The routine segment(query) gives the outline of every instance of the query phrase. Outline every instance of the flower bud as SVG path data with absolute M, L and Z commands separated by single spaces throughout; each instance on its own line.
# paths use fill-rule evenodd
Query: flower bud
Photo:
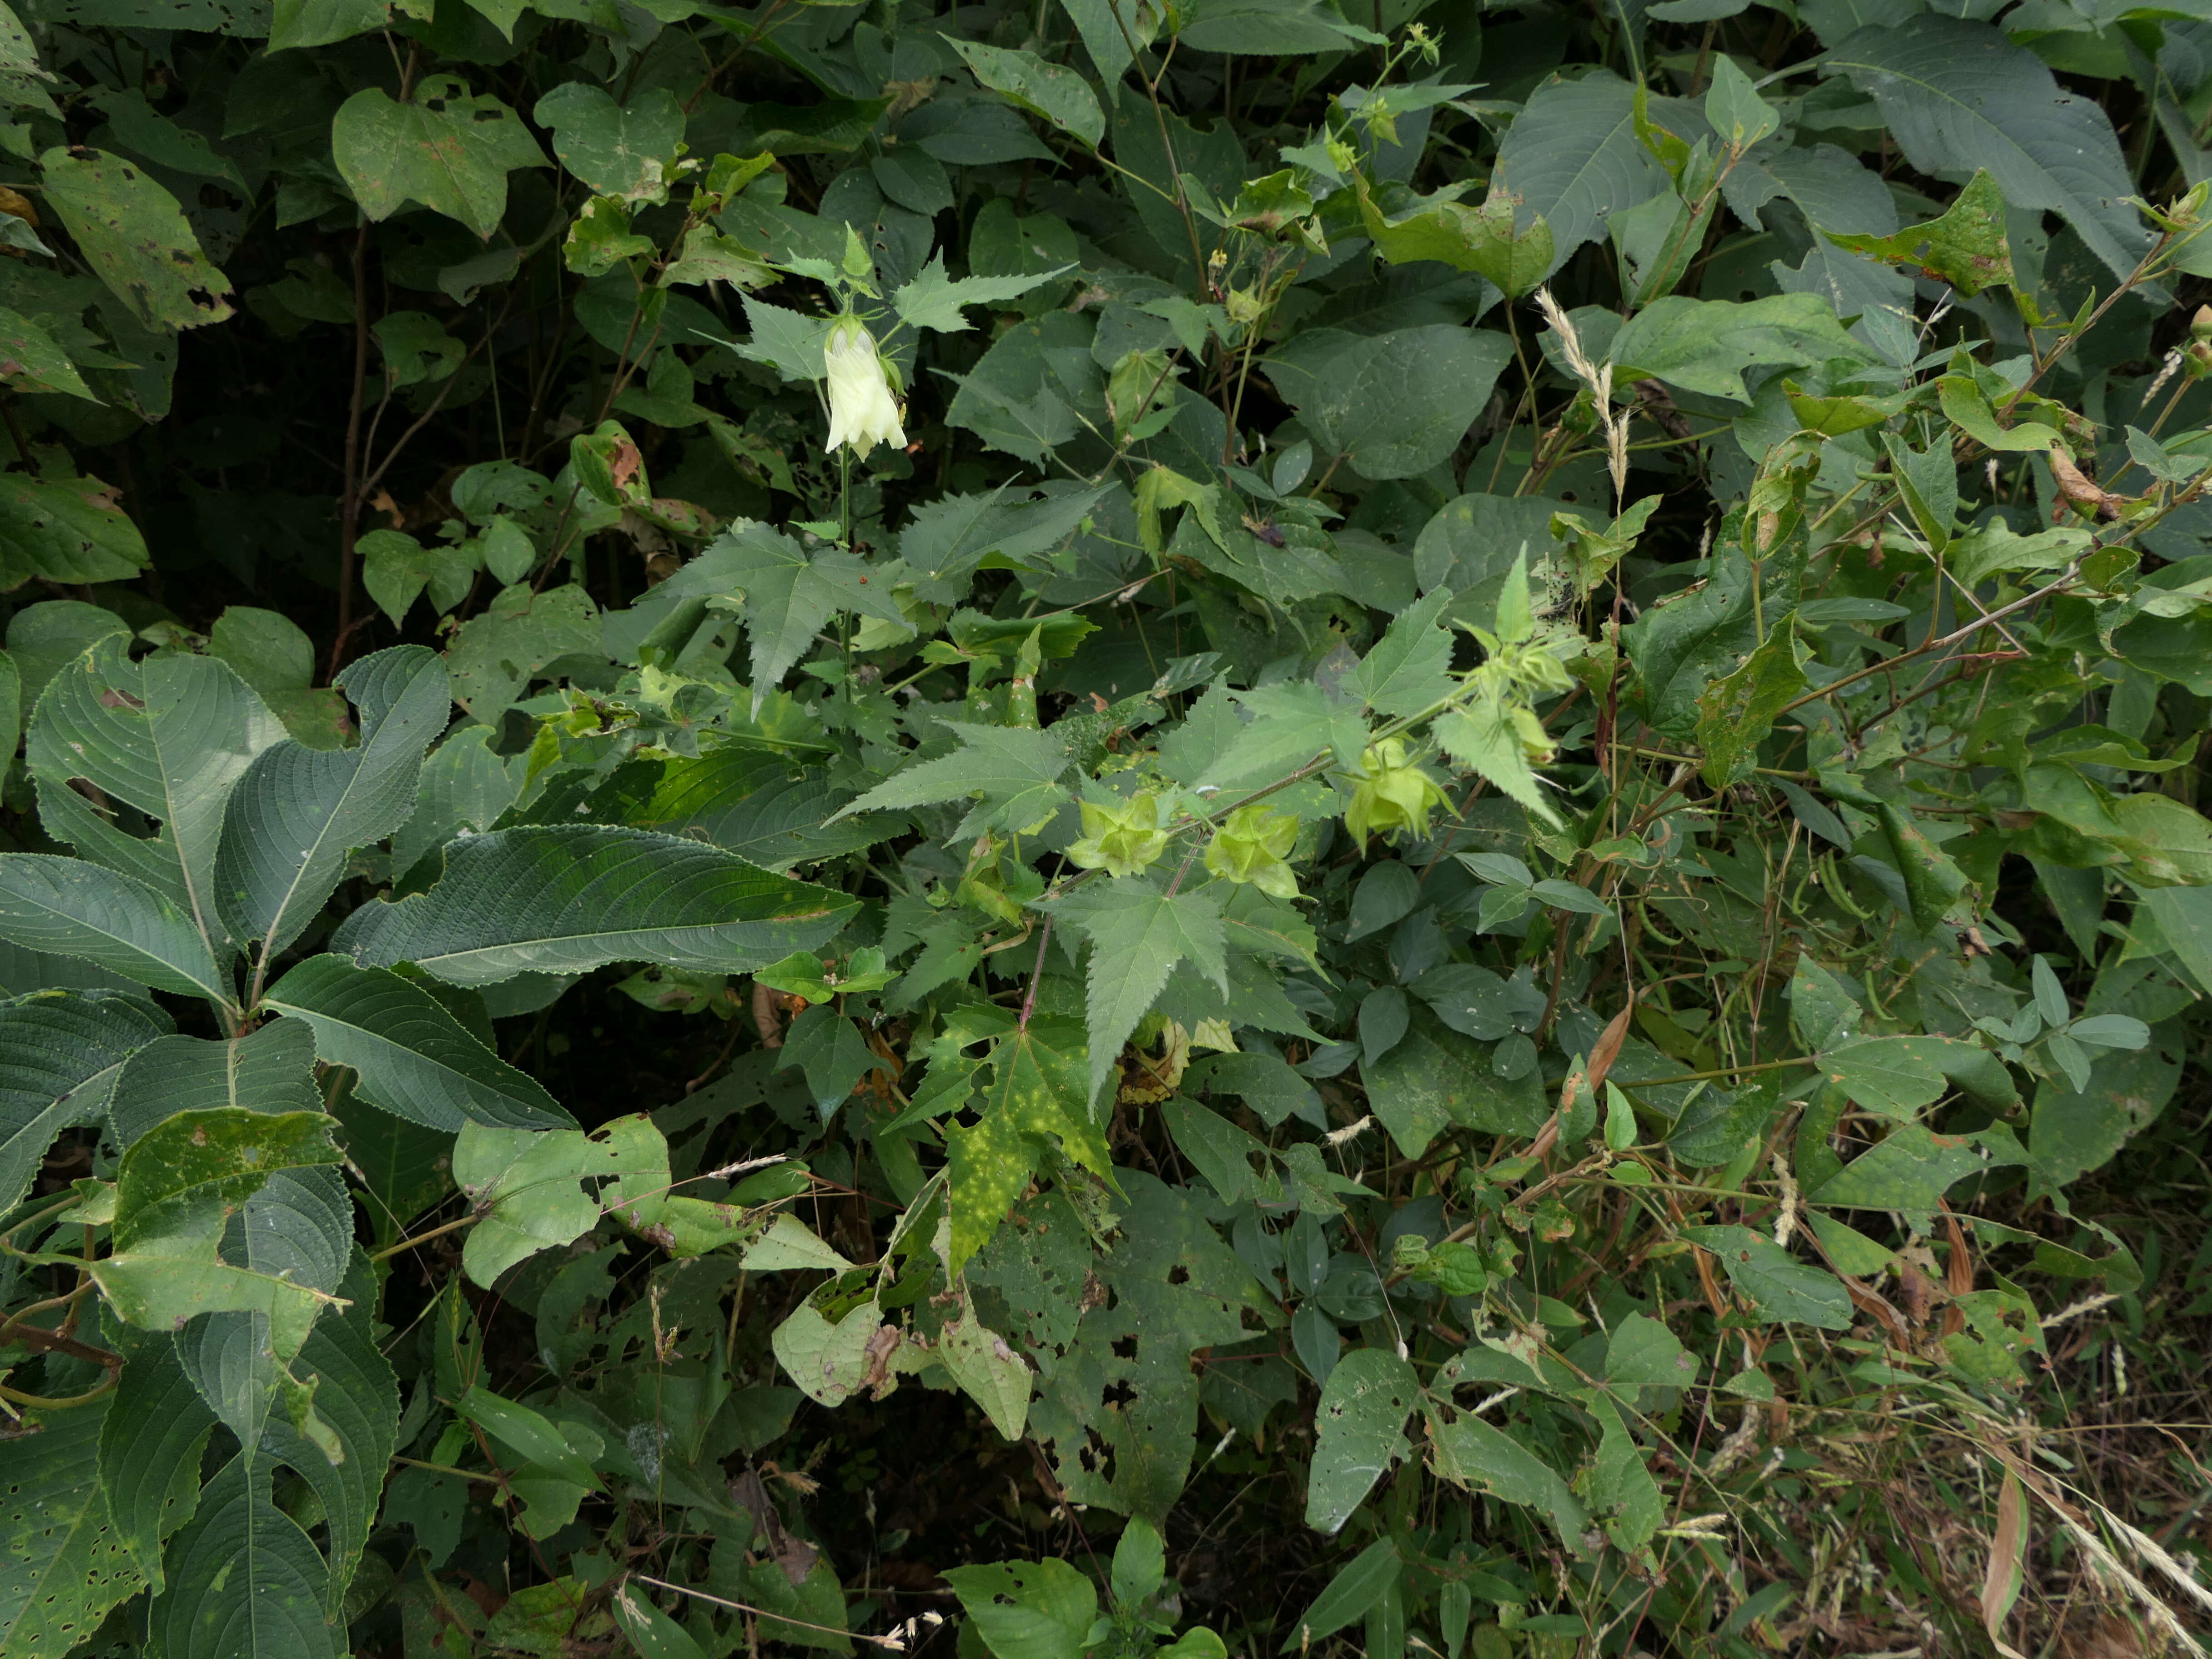
M 863 459 L 879 441 L 902 447 L 907 441 L 885 369 L 872 336 L 857 319 L 847 316 L 833 325 L 824 351 L 831 418 L 828 447 L 832 452 L 848 445 Z
M 2192 338 L 2198 343 L 2212 342 L 2212 305 L 2200 305 L 2191 321 L 2190 331 Z

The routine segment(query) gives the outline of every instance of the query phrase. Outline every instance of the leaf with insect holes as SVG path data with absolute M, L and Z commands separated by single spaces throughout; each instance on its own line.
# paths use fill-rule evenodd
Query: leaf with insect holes
M 489 1289 L 505 1272 L 540 1251 L 568 1244 L 595 1225 L 603 1212 L 600 1200 L 584 1193 L 586 1178 L 621 1177 L 657 1167 L 665 1177 L 666 1141 L 647 1119 L 633 1115 L 588 1134 L 580 1130 L 538 1131 L 465 1123 L 453 1153 L 453 1175 L 482 1218 L 468 1233 L 462 1263 L 472 1280 Z
M 143 167 L 123 157 L 88 148 L 56 148 L 39 158 L 43 198 L 71 234 L 86 261 L 147 329 L 165 331 L 182 331 L 222 321 L 234 314 L 229 279 L 208 258 L 175 198 Z
M 1368 1346 L 1346 1356 L 1332 1370 L 1322 1392 L 1316 1419 L 1318 1433 L 1307 1491 L 1306 1524 L 1325 1534 L 1335 1534 L 1358 1507 L 1374 1485 L 1411 1450 L 1404 1432 L 1407 1419 L 1420 1402 L 1421 1389 L 1410 1364 L 1389 1349 Z
M 100 1476 L 97 1452 L 105 1418 L 116 1408 L 112 1395 L 75 1409 L 53 1413 L 36 1433 L 21 1436 L 10 1446 L 6 1481 L 0 1491 L 0 1643 L 23 1659 L 59 1659 L 79 1646 L 85 1632 L 97 1627 L 108 1609 L 137 1592 L 146 1583 L 125 1537 L 112 1522 Z
M 486 239 L 497 228 L 507 208 L 510 171 L 548 165 L 544 152 L 516 112 L 495 97 L 471 94 L 465 82 L 452 75 L 427 76 L 404 103 L 374 86 L 354 94 L 337 111 L 331 127 L 331 160 L 363 212 L 371 221 L 386 220 L 411 201 L 458 221 Z

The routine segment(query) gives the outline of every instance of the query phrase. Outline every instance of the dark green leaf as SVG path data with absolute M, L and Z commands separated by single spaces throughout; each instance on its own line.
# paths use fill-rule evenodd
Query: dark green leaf
M 174 1028 L 169 1019 L 149 1001 L 115 993 L 56 990 L 33 992 L 0 1004 L 0 1206 L 11 1208 L 28 1189 L 48 1147 L 63 1127 L 100 1121 L 127 1057 Z
M 295 967 L 265 997 L 266 1006 L 303 1021 L 313 1031 L 313 1054 L 325 1063 L 350 1066 L 358 1073 L 357 1097 L 399 1117 L 437 1130 L 456 1130 L 467 1122 L 522 1128 L 570 1127 L 574 1121 L 534 1079 L 507 1064 L 470 1032 L 424 988 L 382 968 L 362 968 L 343 956 L 323 954 Z
M 453 985 L 491 986 L 525 972 L 573 975 L 612 961 L 645 961 L 699 972 L 741 973 L 827 941 L 845 924 L 854 902 L 841 893 L 768 872 L 720 849 L 645 831 L 609 826 L 518 828 L 463 839 L 450 848 L 442 879 L 427 893 L 357 911 L 332 939 L 333 947 L 367 968 L 411 962 Z
M 343 871 L 349 850 L 381 840 L 404 823 L 411 811 L 423 755 L 446 722 L 451 703 L 447 671 L 434 654 L 419 647 L 399 647 L 357 660 L 339 675 L 337 683 L 356 706 L 361 733 L 358 747 L 332 750 L 308 749 L 289 740 L 258 754 L 229 795 L 216 870 L 217 906 L 234 938 L 258 940 L 264 963 L 294 941 L 313 920 Z

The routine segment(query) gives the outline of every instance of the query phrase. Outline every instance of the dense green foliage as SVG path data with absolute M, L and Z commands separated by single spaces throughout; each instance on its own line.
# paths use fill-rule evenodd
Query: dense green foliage
M 2188 1645 L 2206 1620 L 2196 1432 L 2130 1437 L 2129 1355 L 2192 1414 L 2202 1127 L 2182 1081 L 2212 984 L 2212 826 L 2199 811 L 2212 643 L 2212 9 L 2198 0 L 1669 0 L 1599 7 L 1453 0 L 1039 0 L 1035 8 L 674 0 L 20 0 L 0 9 L 0 721 L 9 759 L 0 838 L 0 1651 L 210 1659 L 904 1650 L 989 1659 L 1362 1650 L 1374 1658 L 2044 1650 L 2091 1627 Z

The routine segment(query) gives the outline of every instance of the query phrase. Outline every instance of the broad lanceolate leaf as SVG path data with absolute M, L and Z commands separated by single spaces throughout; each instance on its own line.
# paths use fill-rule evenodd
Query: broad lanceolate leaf
M 153 851 L 175 870 L 186 908 L 201 933 L 219 950 L 225 938 L 215 902 L 215 868 L 226 802 L 253 757 L 283 738 L 283 726 L 228 665 L 218 659 L 181 653 L 132 662 L 122 635 L 108 635 L 49 681 L 31 720 L 26 756 L 33 775 L 54 788 L 80 778 L 162 826 Z M 80 845 L 82 855 L 105 863 L 93 846 Z
M 1481 411 L 1500 373 L 1511 358 L 1510 341 L 1498 332 L 1433 325 L 1367 336 L 1318 327 L 1298 333 L 1265 361 L 1267 374 L 1310 428 L 1317 447 L 1343 459 L 1362 476 L 1374 479 L 1408 477 L 1427 471 L 1453 451 Z
M 1691 391 L 1747 403 L 1749 399 L 1741 370 L 1756 365 L 1793 365 L 1866 357 L 1865 349 L 1844 331 L 1831 305 L 1816 294 L 1783 294 L 1742 303 L 1701 301 L 1674 296 L 1656 301 L 1622 325 L 1611 347 L 1618 380 L 1652 377 Z
M 14 1659 L 60 1659 L 87 1641 L 109 1608 L 137 1591 L 146 1581 L 112 1521 L 100 1486 L 98 1449 L 104 1421 L 114 1403 L 112 1395 L 35 1420 L 36 1431 L 9 1441 L 5 1480 L 0 1481 L 0 1648 Z
M 1059 903 L 1058 913 L 1091 941 L 1087 998 L 1090 1059 L 1090 1095 L 1095 1099 L 1109 1077 L 1115 1074 L 1121 1048 L 1148 1012 L 1177 963 L 1188 958 L 1225 994 L 1227 989 L 1224 933 L 1219 907 L 1203 891 L 1168 892 L 1140 878 L 1093 883 Z
M 55 148 L 42 155 L 40 165 L 45 199 L 62 219 L 88 262 L 145 327 L 172 332 L 221 321 L 233 315 L 230 282 L 205 256 L 174 198 L 137 164 L 97 149 Z
M 13 390 L 26 392 L 63 392 L 94 403 L 101 402 L 86 386 L 77 368 L 45 327 L 12 309 L 0 307 L 0 378 L 4 378 Z
M 902 832 L 908 822 L 902 814 L 867 814 L 830 825 L 823 821 L 851 796 L 819 769 L 803 768 L 781 755 L 732 747 L 667 762 L 649 799 L 625 814 L 631 825 L 711 843 L 775 872 L 865 848 Z
M 0 1210 L 10 1209 L 27 1193 L 50 1144 L 64 1127 L 98 1122 L 128 1056 L 173 1029 L 169 1018 L 148 1001 L 114 992 L 40 991 L 0 1003 Z
M 266 1006 L 304 1021 L 313 1030 L 314 1054 L 325 1063 L 351 1066 L 359 1074 L 355 1091 L 361 1098 L 405 1119 L 434 1128 L 453 1131 L 470 1122 L 522 1130 L 570 1127 L 574 1121 L 535 1079 L 507 1064 L 470 1032 L 425 988 L 386 969 L 358 967 L 349 957 L 325 953 L 295 966 L 264 998 Z
M 343 1624 L 326 1622 L 326 1568 L 320 1553 L 295 1522 L 276 1506 L 270 1493 L 273 1464 L 265 1458 L 240 1455 L 217 1472 L 202 1495 L 198 1513 L 170 1547 L 168 1589 L 150 1607 L 149 1624 L 160 1651 L 170 1659 L 335 1659 L 345 1650 Z
M 1068 798 L 1058 782 L 1073 763 L 1063 739 L 1053 734 L 1028 729 L 946 721 L 945 725 L 958 736 L 962 746 L 951 755 L 912 764 L 839 811 L 830 822 L 866 811 L 937 803 L 980 794 L 982 799 L 954 833 L 958 839 L 995 827 L 1028 832 L 1049 818 Z
M 1664 1519 L 1663 1499 L 1643 1455 L 1614 1401 L 1593 1391 L 1583 1396 L 1586 1406 L 1601 1424 L 1601 1443 L 1595 1457 L 1578 1475 L 1574 1486 L 1604 1526 L 1607 1536 L 1616 1548 L 1625 1551 L 1641 1549 Z
M 1291 1628 L 1279 1651 L 1307 1650 L 1310 1646 L 1364 1616 L 1397 1584 L 1403 1571 L 1395 1540 L 1386 1537 L 1371 1544 L 1342 1567 Z
M 1701 1367 L 1662 1322 L 1648 1316 L 1632 1313 L 1614 1325 L 1607 1346 L 1604 1376 L 1610 1385 L 1686 1387 L 1695 1382 Z
M 316 1437 L 311 1440 L 283 1413 L 271 1413 L 261 1434 L 262 1452 L 296 1471 L 322 1501 L 328 1533 L 330 1568 L 322 1589 L 327 1616 L 337 1618 L 378 1513 L 400 1417 L 397 1376 L 377 1345 L 372 1313 L 377 1286 L 374 1270 L 364 1254 L 356 1251 L 343 1287 L 351 1304 L 343 1316 L 318 1321 L 292 1369 L 313 1387 Z
M 313 919 L 342 872 L 349 850 L 381 840 L 404 823 L 413 808 L 417 777 L 427 748 L 442 730 L 451 708 L 445 665 L 421 647 L 398 647 L 362 659 L 343 670 L 336 682 L 356 706 L 361 737 L 356 748 L 313 750 L 289 739 L 257 755 L 228 799 L 216 872 L 217 905 L 234 938 L 259 940 L 264 963 L 292 943 Z
M 235 1040 L 211 1040 L 177 1035 L 158 1037 L 125 1060 L 108 1107 L 111 1134 L 118 1145 L 126 1150 L 143 1134 L 179 1111 L 235 1108 L 266 1114 L 320 1112 L 324 1103 L 313 1075 L 315 1055 L 311 1034 L 297 1025 L 277 1021 Z
M 410 200 L 459 221 L 480 237 L 489 237 L 506 211 L 507 173 L 516 168 L 546 165 L 546 158 L 515 112 L 493 96 L 471 96 L 465 83 L 452 76 L 426 76 L 403 104 L 376 87 L 356 93 L 338 110 L 331 131 L 333 161 L 364 212 L 372 220 L 387 219 Z
M 178 1360 L 174 1344 L 167 1333 L 152 1333 L 128 1350 L 118 1387 L 100 1428 L 98 1460 L 99 1480 L 116 1536 L 157 1595 L 163 1587 L 162 1547 L 169 1535 L 191 1517 L 200 1496 L 200 1456 L 216 1421 Z
M 583 825 L 514 829 L 460 840 L 449 851 L 443 877 L 430 890 L 393 904 L 365 905 L 333 935 L 333 947 L 371 968 L 410 961 L 453 984 L 491 985 L 526 971 L 573 975 L 612 961 L 643 961 L 705 973 L 742 973 L 824 943 L 842 928 L 856 903 L 842 893 L 767 872 L 717 848 L 634 829 Z
M 1022 1439 L 1032 1387 L 1030 1369 L 1002 1338 L 968 1315 L 945 1322 L 937 1348 L 947 1370 L 963 1390 L 981 1406 L 996 1431 L 1010 1443 Z
M 1566 1482 L 1558 1473 L 1504 1431 L 1467 1412 L 1457 1413 L 1450 1422 L 1431 1407 L 1429 1419 L 1431 1467 L 1437 1474 L 1465 1487 L 1534 1509 L 1544 1515 L 1565 1543 L 1578 1553 L 1587 1553 L 1588 1513 Z
M 2061 92 L 2049 68 L 1991 26 L 1925 15 L 1862 28 L 1827 55 L 1826 72 L 1844 74 L 1875 99 L 1907 161 L 1923 173 L 1958 175 L 1985 168 L 2014 208 L 2056 210 L 2116 276 L 2128 276 L 2148 245 L 2148 234 L 2125 198 L 2136 191 L 2110 121 L 2094 101 Z
M 1607 215 L 1644 201 L 1666 187 L 1666 173 L 1639 141 L 1635 128 L 1633 88 L 1613 76 L 1601 71 L 1575 80 L 1557 80 L 1538 88 L 1505 132 L 1497 166 L 1504 187 L 1528 214 L 1540 216 L 1553 233 L 1551 268 L 1554 270 L 1585 242 L 1604 236 Z
M 228 1001 L 235 990 L 191 917 L 175 902 L 140 881 L 83 860 L 44 854 L 0 854 L 0 938 L 31 950 L 82 958 L 145 985 L 182 994 Z
M 1307 1491 L 1306 1524 L 1328 1534 L 1337 1532 L 1357 1510 L 1376 1482 L 1411 1450 L 1404 1432 L 1407 1419 L 1420 1402 L 1421 1389 L 1411 1365 L 1390 1349 L 1368 1346 L 1346 1356 L 1332 1370 L 1322 1390 L 1316 1420 L 1318 1434 Z
M 1894 1036 L 1852 1037 L 1823 1051 L 1819 1059 L 1826 1077 L 1862 1108 L 1884 1115 L 1910 1121 L 1919 1109 L 1939 1098 L 1946 1087 L 1946 1074 L 1927 1051 L 1932 1046 L 1925 1038 Z
M 1808 1202 L 1847 1207 L 1895 1211 L 1925 1222 L 1946 1191 L 1958 1181 L 1995 1167 L 2024 1162 L 2026 1157 L 2008 1129 L 1960 1135 L 1939 1134 L 1921 1124 L 1908 1124 L 1896 1128 L 1824 1182 L 1804 1194 Z
M 1808 684 L 1798 659 L 1794 630 L 1786 620 L 1775 626 L 1762 644 L 1733 672 L 1711 684 L 1698 700 L 1698 740 L 1705 755 L 1702 773 L 1708 786 L 1717 789 L 1728 787 L 1751 775 L 1756 769 L 1759 747 L 1771 732 L 1777 716 Z

